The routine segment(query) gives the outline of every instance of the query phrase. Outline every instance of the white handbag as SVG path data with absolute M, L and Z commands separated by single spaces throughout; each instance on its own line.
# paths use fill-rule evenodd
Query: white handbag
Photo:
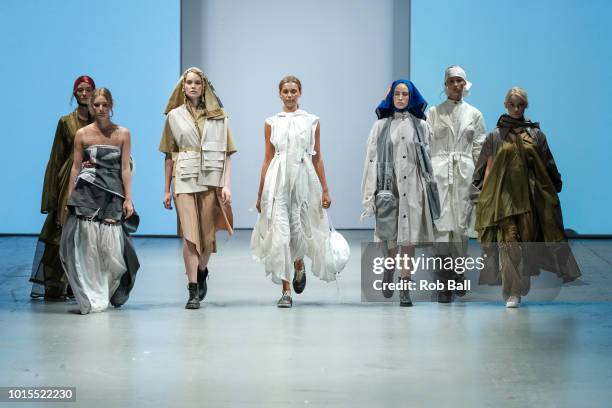
M 348 262 L 350 255 L 350 248 L 348 243 L 344 237 L 334 228 L 328 215 L 327 215 L 329 224 L 331 229 L 326 248 L 325 265 L 325 269 L 328 276 L 332 276 L 341 272 Z

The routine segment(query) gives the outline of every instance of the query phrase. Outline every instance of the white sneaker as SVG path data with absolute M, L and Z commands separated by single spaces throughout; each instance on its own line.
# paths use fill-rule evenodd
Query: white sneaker
M 510 296 L 506 301 L 506 308 L 518 308 L 520 305 L 520 297 L 514 296 Z

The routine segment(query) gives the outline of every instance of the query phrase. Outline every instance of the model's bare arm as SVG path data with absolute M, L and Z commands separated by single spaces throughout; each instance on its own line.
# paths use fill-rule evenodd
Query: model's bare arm
M 170 191 L 170 187 L 172 178 L 173 165 L 172 154 L 166 152 L 164 160 L 164 194 L 163 204 L 166 209 L 172 209 L 171 200 L 172 200 L 172 196 Z
M 231 203 L 231 156 L 226 153 L 225 157 L 224 166 L 224 179 L 222 191 L 222 201 L 224 205 Z
M 272 159 L 275 153 L 275 149 L 270 140 L 271 136 L 271 126 L 266 122 L 264 127 L 265 143 L 265 155 L 263 163 L 261 170 L 260 181 L 256 205 L 258 212 L 261 212 L 260 202 L 265 180 L 266 173 Z
M 321 151 L 320 142 L 320 125 L 318 122 L 315 133 L 315 144 L 314 148 L 316 154 L 312 158 L 313 165 L 321 184 L 323 193 L 322 194 L 322 206 L 325 208 L 329 208 L 331 205 L 331 197 L 328 190 L 325 173 L 324 164 Z
M 132 198 L 132 174 L 130 166 L 131 150 L 131 136 L 128 129 L 122 129 L 121 133 L 122 142 L 121 151 L 121 172 L 125 199 L 123 205 L 123 213 L 125 218 L 129 218 L 134 212 L 134 208 Z

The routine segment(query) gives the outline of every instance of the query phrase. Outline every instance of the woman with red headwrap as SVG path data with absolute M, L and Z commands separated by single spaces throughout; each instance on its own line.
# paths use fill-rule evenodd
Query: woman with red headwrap
M 47 300 L 61 300 L 65 299 L 68 287 L 66 278 L 59 258 L 59 244 L 63 225 L 66 215 L 65 209 L 67 200 L 68 182 L 73 160 L 73 145 L 76 132 L 81 128 L 93 122 L 93 118 L 88 109 L 89 100 L 95 88 L 94 80 L 88 76 L 84 75 L 78 77 L 74 82 L 72 95 L 76 99 L 78 106 L 74 111 L 67 115 L 61 117 L 58 123 L 52 148 L 45 174 L 41 207 L 41 213 L 48 215 L 41 231 L 34 259 L 30 281 L 33 282 L 31 297 L 35 298 L 43 297 Z

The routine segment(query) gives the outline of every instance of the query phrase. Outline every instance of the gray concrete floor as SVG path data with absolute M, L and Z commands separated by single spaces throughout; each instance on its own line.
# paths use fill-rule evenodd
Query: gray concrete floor
M 305 293 L 294 297 L 294 309 L 282 310 L 274 306 L 281 290 L 265 277 L 262 266 L 251 260 L 248 248 L 250 231 L 239 231 L 230 241 L 219 235 L 219 254 L 212 259 L 208 295 L 200 311 L 185 311 L 186 287 L 178 239 L 135 238 L 142 266 L 131 299 L 123 308 L 85 316 L 78 315 L 75 303 L 47 303 L 29 300 L 29 275 L 36 239 L 31 237 L 0 237 L 0 386 L 76 386 L 77 402 L 50 406 L 116 407 L 282 407 L 286 406 L 407 407 L 457 406 L 462 407 L 609 407 L 612 394 L 612 241 L 574 241 L 572 245 L 584 275 L 580 283 L 565 287 L 552 303 L 527 298 L 521 310 L 506 310 L 500 300 L 476 301 L 469 296 L 448 306 L 420 301 L 412 308 L 400 308 L 395 304 L 369 304 L 360 302 L 359 243 L 370 239 L 371 231 L 346 231 L 354 255 L 337 285 L 320 282 L 310 275 Z M 43 403 L 17 403 L 17 407 L 50 405 Z

